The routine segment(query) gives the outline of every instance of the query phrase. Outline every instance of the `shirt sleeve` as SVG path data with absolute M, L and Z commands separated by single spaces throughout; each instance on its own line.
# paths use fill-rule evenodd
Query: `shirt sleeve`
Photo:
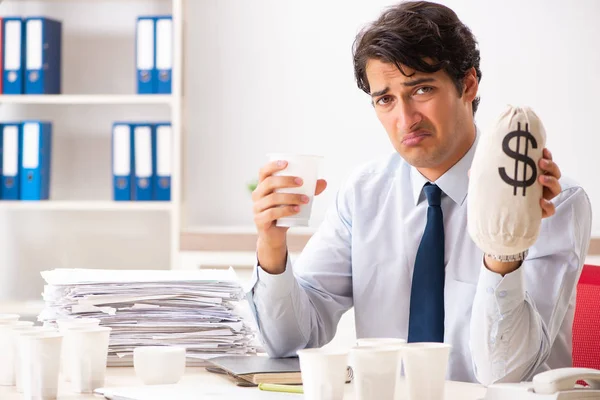
M 293 357 L 298 349 L 309 347 L 320 347 L 331 341 L 335 334 L 338 322 L 343 314 L 352 307 L 351 246 L 351 193 L 339 192 L 333 206 L 329 209 L 323 222 L 293 265 L 287 256 L 285 272 L 277 275 L 268 274 L 256 263 L 252 284 L 247 294 L 248 300 L 266 350 L 271 357 Z
M 568 315 L 569 308 L 576 295 L 576 287 L 587 252 L 591 234 L 591 208 L 589 200 L 581 187 L 574 187 L 565 190 L 555 199 L 556 213 L 542 222 L 546 225 L 520 268 L 504 276 L 492 272 L 482 264 L 473 307 L 470 328 L 470 343 L 474 368 L 478 381 L 485 385 L 498 382 L 517 382 L 531 380 L 536 373 L 549 368 L 544 365 L 560 329 Z

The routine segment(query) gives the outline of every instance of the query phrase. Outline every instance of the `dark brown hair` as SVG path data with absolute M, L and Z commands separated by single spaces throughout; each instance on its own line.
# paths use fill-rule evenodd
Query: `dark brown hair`
M 462 93 L 464 76 L 474 66 L 479 82 L 482 75 L 479 67 L 480 55 L 476 40 L 470 29 L 459 20 L 455 12 L 443 5 L 424 1 L 412 1 L 401 3 L 388 9 L 373 23 L 358 34 L 353 46 L 355 77 L 359 88 L 370 95 L 370 89 L 366 74 L 366 64 L 371 58 L 395 64 L 404 75 L 408 76 L 401 67 L 403 65 L 420 72 L 431 73 L 444 69 L 453 81 L 460 97 Z M 476 111 L 480 100 L 478 96 L 472 101 L 473 115 Z M 431 64 L 425 61 L 425 57 L 434 60 Z

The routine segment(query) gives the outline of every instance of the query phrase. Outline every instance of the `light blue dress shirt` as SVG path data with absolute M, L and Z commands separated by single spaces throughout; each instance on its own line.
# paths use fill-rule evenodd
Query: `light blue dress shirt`
M 382 160 L 374 161 L 359 168 L 339 191 L 323 222 L 292 267 L 289 257 L 284 274 L 271 275 L 257 266 L 248 298 L 268 354 L 275 357 L 293 356 L 298 348 L 324 346 L 334 337 L 342 313 L 354 306 L 357 337 L 392 337 L 407 338 L 412 275 L 416 253 L 426 224 L 427 202 L 421 188 L 428 180 L 395 153 Z M 486 383 L 527 380 L 540 371 L 572 365 L 572 333 L 577 283 L 589 244 L 591 228 L 591 206 L 585 191 L 567 178 L 561 178 L 562 192 L 553 200 L 557 214 L 543 220 L 538 239 L 520 268 L 504 277 L 488 270 L 483 263 L 483 253 L 472 241 L 467 231 L 468 172 L 474 155 L 476 143 L 462 159 L 435 182 L 443 191 L 442 203 L 445 232 L 445 326 L 444 341 L 452 345 L 447 375 L 450 380 Z

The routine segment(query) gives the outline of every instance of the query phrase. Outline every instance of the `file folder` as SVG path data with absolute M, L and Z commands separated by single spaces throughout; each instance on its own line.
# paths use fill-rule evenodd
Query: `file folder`
M 133 148 L 132 143 L 133 139 L 132 126 L 128 123 L 116 122 L 113 124 L 112 143 L 113 185 L 113 199 L 116 201 L 128 201 L 132 200 L 133 154 Z
M 170 123 L 159 123 L 155 125 L 154 139 L 154 143 L 153 147 L 155 152 L 153 158 L 155 162 L 155 174 L 153 196 L 154 200 L 161 201 L 171 201 L 171 185 L 172 163 L 172 128 Z
M 153 133 L 153 124 L 133 124 L 134 137 L 133 141 L 134 147 L 134 176 L 133 199 L 139 201 L 148 201 L 152 200 L 152 196 L 154 175 L 153 166 L 153 143 L 152 139 Z
M 47 18 L 35 17 L 25 19 L 25 38 L 26 42 L 25 53 L 25 65 L 26 69 L 25 80 L 25 94 L 57 94 L 61 93 L 61 71 L 62 37 L 62 22 Z
M 155 19 L 151 17 L 139 17 L 137 21 L 136 38 L 136 57 L 137 79 L 137 88 L 138 94 L 151 94 L 156 92 L 156 76 L 157 72 L 155 64 Z
M 156 17 L 156 58 L 157 80 L 157 88 L 156 93 L 163 94 L 171 94 L 172 81 L 173 45 L 172 16 Z
M 2 179 L 1 196 L 3 200 L 18 200 L 20 197 L 20 184 L 19 167 L 21 163 L 21 123 L 4 123 L 2 126 L 2 155 Z
M 0 94 L 4 93 L 3 92 L 2 85 L 3 79 L 4 73 L 3 75 L 4 67 L 3 54 L 3 50 L 4 38 L 3 19 L 4 18 L 0 17 Z M 0 160 L 0 164 L 1 166 L 1 162 Z
M 50 122 L 36 121 L 24 121 L 22 125 L 22 153 L 20 177 L 21 181 L 21 200 L 49 200 L 51 164 L 52 132 L 52 126 Z
M 8 18 L 4 18 L 2 26 L 3 34 L 2 53 L 3 63 L 3 94 L 23 94 L 24 90 L 24 78 L 23 74 L 24 54 L 24 35 L 23 22 L 21 18 L 13 17 Z

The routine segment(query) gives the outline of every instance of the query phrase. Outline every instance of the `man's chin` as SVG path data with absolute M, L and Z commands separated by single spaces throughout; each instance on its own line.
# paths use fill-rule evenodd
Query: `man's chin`
M 416 168 L 434 168 L 437 164 L 435 159 L 428 154 L 420 149 L 410 149 L 410 151 L 399 151 L 400 156 L 404 159 L 407 163 Z

